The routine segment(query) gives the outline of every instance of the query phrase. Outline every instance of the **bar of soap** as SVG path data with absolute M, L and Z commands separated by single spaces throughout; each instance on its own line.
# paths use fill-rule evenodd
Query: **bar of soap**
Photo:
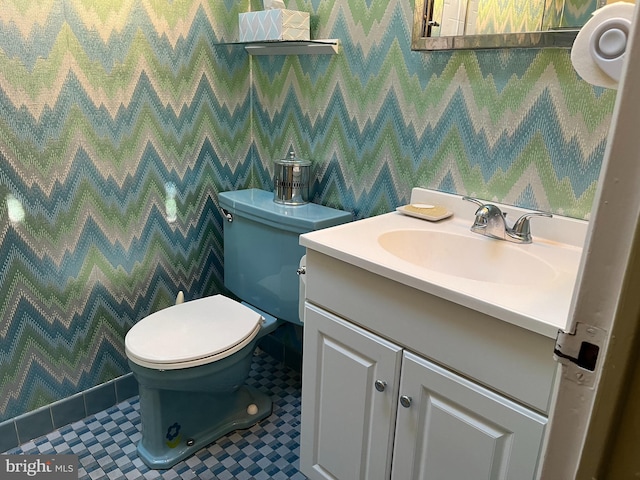
M 437 221 L 451 216 L 452 212 L 442 205 L 433 205 L 427 204 L 415 203 L 413 204 L 405 205 L 397 208 L 396 210 L 404 214 L 415 217 L 431 221 Z

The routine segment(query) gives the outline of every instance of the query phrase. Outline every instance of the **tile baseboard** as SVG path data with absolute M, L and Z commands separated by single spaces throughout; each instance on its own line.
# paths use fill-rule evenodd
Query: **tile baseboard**
M 54 430 L 82 419 L 113 406 L 134 396 L 138 395 L 138 386 L 132 372 L 56 402 L 0 423 L 0 452 L 5 452 L 33 439 L 48 434 Z

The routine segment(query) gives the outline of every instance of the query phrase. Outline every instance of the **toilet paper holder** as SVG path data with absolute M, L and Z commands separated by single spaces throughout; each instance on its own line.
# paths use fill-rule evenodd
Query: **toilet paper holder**
M 602 87 L 616 89 L 621 78 L 624 64 L 626 58 L 635 5 L 621 1 L 606 5 L 596 10 L 592 16 L 580 30 L 575 39 L 571 51 L 571 61 L 575 69 L 582 79 L 594 85 Z
M 624 60 L 631 23 L 627 18 L 610 18 L 598 25 L 592 33 L 590 37 L 590 52 L 594 61 L 602 70 L 606 74 L 614 80 L 619 81 L 621 76 L 622 68 Z

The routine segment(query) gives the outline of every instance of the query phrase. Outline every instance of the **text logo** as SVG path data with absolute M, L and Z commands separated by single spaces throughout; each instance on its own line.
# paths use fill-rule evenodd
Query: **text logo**
M 78 457 L 75 455 L 0 455 L 0 478 L 3 480 L 36 479 L 47 480 L 77 480 L 77 475 Z

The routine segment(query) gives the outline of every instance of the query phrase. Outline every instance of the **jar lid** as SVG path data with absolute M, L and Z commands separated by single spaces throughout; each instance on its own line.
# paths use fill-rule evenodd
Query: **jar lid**
M 301 159 L 297 157 L 293 149 L 291 149 L 287 157 L 283 159 L 277 160 L 276 159 L 276 163 L 289 165 L 310 166 L 311 162 L 308 160 Z

